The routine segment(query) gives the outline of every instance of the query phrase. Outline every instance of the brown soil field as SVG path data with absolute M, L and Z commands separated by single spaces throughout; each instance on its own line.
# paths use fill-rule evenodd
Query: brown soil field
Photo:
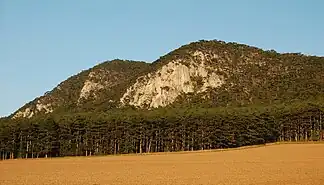
M 168 185 L 195 185 L 206 184 L 229 185 L 294 185 L 298 184 L 307 185 L 324 185 L 324 144 L 274 144 L 269 146 L 220 151 L 189 152 L 177 153 L 163 153 L 148 155 L 132 155 L 116 156 L 94 157 L 75 157 L 48 159 L 9 160 L 0 162 L 0 184 L 7 185 L 108 185 L 137 185 L 144 184 L 151 185 L 155 184 Z

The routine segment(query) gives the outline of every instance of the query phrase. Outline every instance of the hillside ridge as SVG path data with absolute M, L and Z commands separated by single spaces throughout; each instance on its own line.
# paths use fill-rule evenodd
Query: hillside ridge
M 26 104 L 12 115 L 13 119 L 24 117 L 30 118 L 36 115 L 60 112 L 105 111 L 129 106 L 139 109 L 149 109 L 170 106 L 177 104 L 182 105 L 195 104 L 201 106 L 215 107 L 220 106 L 242 106 L 252 104 L 267 104 L 298 101 L 323 95 L 324 91 L 324 82 L 320 79 L 324 78 L 323 65 L 324 57 L 308 56 L 297 53 L 286 53 L 280 54 L 273 50 L 267 51 L 243 44 L 213 40 L 209 41 L 201 40 L 180 47 L 151 63 L 122 60 L 118 59 L 102 63 L 69 78 L 61 83 L 51 91 Z

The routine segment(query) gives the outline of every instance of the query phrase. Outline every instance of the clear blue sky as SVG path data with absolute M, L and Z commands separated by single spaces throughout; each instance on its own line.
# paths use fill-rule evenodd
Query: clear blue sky
M 174 49 L 184 44 L 202 39 L 216 39 L 243 43 L 267 49 L 274 49 L 280 52 L 300 52 L 313 55 L 324 55 L 324 0 L 273 0 L 269 1 L 255 0 L 198 0 L 117 0 L 57 0 L 53 1 L 37 0 L 0 0 L 0 116 L 8 115 L 18 108 L 36 97 L 53 88 L 68 77 L 105 60 L 110 60 L 115 58 L 152 61 Z

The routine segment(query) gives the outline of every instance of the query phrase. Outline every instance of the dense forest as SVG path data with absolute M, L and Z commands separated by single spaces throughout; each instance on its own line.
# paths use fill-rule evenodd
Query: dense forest
M 194 42 L 183 46 L 171 52 L 152 63 L 139 62 L 124 60 L 115 60 L 105 62 L 69 78 L 50 91 L 30 102 L 8 117 L 0 119 L 0 159 L 99 155 L 204 150 L 235 147 L 281 141 L 316 141 L 324 139 L 324 125 L 322 121 L 324 104 L 324 58 L 293 53 L 280 54 L 272 50 L 265 51 L 255 47 L 234 43 L 227 43 L 215 40 Z M 186 93 L 180 91 L 186 84 L 181 84 L 176 87 L 172 87 L 177 81 L 169 78 L 171 86 L 163 86 L 164 91 L 179 89 L 179 94 L 175 101 L 163 107 L 150 109 L 135 107 L 128 105 L 122 105 L 120 99 L 129 88 L 137 81 L 158 76 L 159 70 L 169 62 L 179 61 L 175 67 L 181 64 L 182 68 L 203 64 L 208 74 L 204 76 L 190 76 L 190 81 L 185 83 L 193 83 L 198 89 L 207 83 L 211 71 L 224 79 L 221 86 L 213 88 L 208 87 L 205 91 L 197 91 Z M 166 75 L 171 76 L 174 69 L 170 69 Z M 154 95 L 158 91 L 149 91 Z M 134 88 L 145 88 L 141 85 Z M 198 71 L 203 69 L 191 68 Z
M 113 112 L 68 114 L 64 115 L 48 115 L 31 119 L 20 119 L 15 120 L 1 119 L 0 128 L 0 149 L 1 159 L 20 158 L 29 158 L 71 156 L 83 156 L 117 154 L 185 151 L 227 148 L 281 141 L 316 141 L 324 139 L 323 124 L 322 120 L 323 114 L 322 108 L 310 102 L 287 105 L 281 105 L 265 107 L 216 108 L 162 109 L 157 109 L 149 111 L 142 111 L 127 109 Z

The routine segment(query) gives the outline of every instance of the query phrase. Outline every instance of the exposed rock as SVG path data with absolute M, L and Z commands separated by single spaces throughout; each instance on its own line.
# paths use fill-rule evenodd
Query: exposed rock
M 42 104 L 40 100 L 38 100 L 36 106 L 36 107 L 34 110 L 32 107 L 28 107 L 22 111 L 18 111 L 13 117 L 14 119 L 17 118 L 30 118 L 34 116 L 36 114 L 40 112 L 44 112 L 46 114 L 53 112 L 53 109 L 51 104 Z
M 221 86 L 224 82 L 224 77 L 216 74 L 214 69 L 207 67 L 204 62 L 206 59 L 205 55 L 201 52 L 196 52 L 192 55 L 200 57 L 200 61 L 193 60 L 189 61 L 181 61 L 183 60 L 172 61 L 165 65 L 159 70 L 153 73 L 150 73 L 137 79 L 136 83 L 131 86 L 123 96 L 120 101 L 123 105 L 127 105 L 127 104 L 142 108 L 145 107 L 150 107 L 154 108 L 159 107 L 163 107 L 172 103 L 176 100 L 177 97 L 183 93 L 197 92 L 201 92 L 206 91 L 207 87 L 215 88 Z M 201 86 L 197 88 L 197 84 L 194 79 L 198 76 L 201 80 Z M 182 64 L 185 63 L 186 65 Z
M 78 101 L 80 102 L 81 99 L 87 99 L 89 96 L 94 95 L 95 97 L 95 92 L 99 90 L 104 88 L 104 86 L 99 83 L 94 82 L 90 80 L 86 80 L 82 89 L 81 88 L 80 96 Z
M 88 79 L 85 81 L 83 86 L 80 92 L 80 97 L 79 95 L 78 103 L 82 102 L 80 101 L 82 100 L 86 100 L 90 97 L 96 98 L 97 94 L 97 92 L 101 90 L 102 89 L 111 87 L 117 84 L 118 80 L 118 77 L 121 75 L 117 72 L 113 71 L 107 71 L 99 69 L 98 70 L 90 72 L 88 76 Z
M 53 110 L 51 106 L 51 104 L 46 104 L 46 105 L 39 102 L 38 103 L 37 105 L 36 103 L 36 108 L 38 112 L 45 111 L 46 114 L 49 113 L 53 112 Z
M 16 113 L 13 117 L 14 119 L 19 118 L 23 118 L 21 117 L 26 118 L 31 118 L 34 114 L 34 113 L 30 108 L 26 108 L 24 111 L 20 111 Z

